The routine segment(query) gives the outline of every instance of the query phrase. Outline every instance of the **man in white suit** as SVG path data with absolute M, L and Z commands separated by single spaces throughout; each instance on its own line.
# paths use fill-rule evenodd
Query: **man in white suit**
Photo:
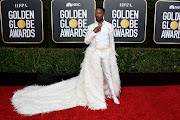
M 88 46 L 95 48 L 97 53 L 101 60 L 101 64 L 104 76 L 108 85 L 112 96 L 109 96 L 110 99 L 112 97 L 114 102 L 117 104 L 121 104 L 120 103 L 115 94 L 114 89 L 112 77 L 112 74 L 110 60 L 110 54 L 112 54 L 109 49 L 113 49 L 112 50 L 116 56 L 117 54 L 115 51 L 114 39 L 113 32 L 114 28 L 113 25 L 108 22 L 104 20 L 105 10 L 105 9 L 101 7 L 97 7 L 95 12 L 96 22 L 88 26 L 88 31 L 84 40 L 85 44 L 91 44 Z

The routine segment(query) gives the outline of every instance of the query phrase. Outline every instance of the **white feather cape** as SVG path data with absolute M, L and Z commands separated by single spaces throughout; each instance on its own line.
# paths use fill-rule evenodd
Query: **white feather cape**
M 107 109 L 106 98 L 112 98 L 111 95 L 110 90 L 106 81 L 103 75 L 102 70 L 100 63 L 100 59 L 98 55 L 97 55 L 95 51 L 97 51 L 92 47 L 88 47 L 85 52 L 85 56 L 82 63 L 81 64 L 81 68 L 80 72 L 78 76 L 49 85 L 43 86 L 39 85 L 35 85 L 27 86 L 20 90 L 15 91 L 13 96 L 11 99 L 11 103 L 14 107 L 15 109 L 14 110 L 21 114 L 29 116 L 41 113 L 46 113 L 48 112 L 62 110 L 78 106 L 88 106 L 91 110 Z M 111 51 L 110 57 L 110 61 L 114 87 L 116 96 L 120 96 L 121 88 L 121 83 L 115 54 L 112 49 L 108 49 Z

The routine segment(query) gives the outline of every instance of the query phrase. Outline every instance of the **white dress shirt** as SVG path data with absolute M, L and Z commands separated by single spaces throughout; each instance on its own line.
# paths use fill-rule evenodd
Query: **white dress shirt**
M 102 26 L 100 31 L 96 33 L 96 44 L 97 42 L 96 47 L 97 48 L 108 48 L 109 46 L 109 39 L 108 28 L 104 22 L 103 21 Z M 95 23 L 98 25 L 98 22 Z

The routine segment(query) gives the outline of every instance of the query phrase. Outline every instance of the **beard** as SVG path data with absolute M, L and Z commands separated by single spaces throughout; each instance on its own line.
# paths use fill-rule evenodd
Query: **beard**
M 96 17 L 96 21 L 99 22 L 103 20 L 99 17 Z

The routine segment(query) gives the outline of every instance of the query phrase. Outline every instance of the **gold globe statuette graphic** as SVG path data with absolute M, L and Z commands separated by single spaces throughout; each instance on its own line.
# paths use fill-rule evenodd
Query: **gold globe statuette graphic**
M 123 28 L 127 28 L 129 25 L 129 21 L 127 19 L 123 19 L 120 24 Z
M 73 28 L 77 27 L 78 23 L 76 19 L 72 19 L 69 21 L 69 25 L 72 29 Z
M 26 24 L 26 22 L 25 21 L 21 19 L 21 21 L 20 19 L 17 23 L 17 26 L 22 29 L 25 28 Z
M 178 28 L 178 23 L 176 21 L 172 21 L 170 24 L 170 28 L 174 30 Z

